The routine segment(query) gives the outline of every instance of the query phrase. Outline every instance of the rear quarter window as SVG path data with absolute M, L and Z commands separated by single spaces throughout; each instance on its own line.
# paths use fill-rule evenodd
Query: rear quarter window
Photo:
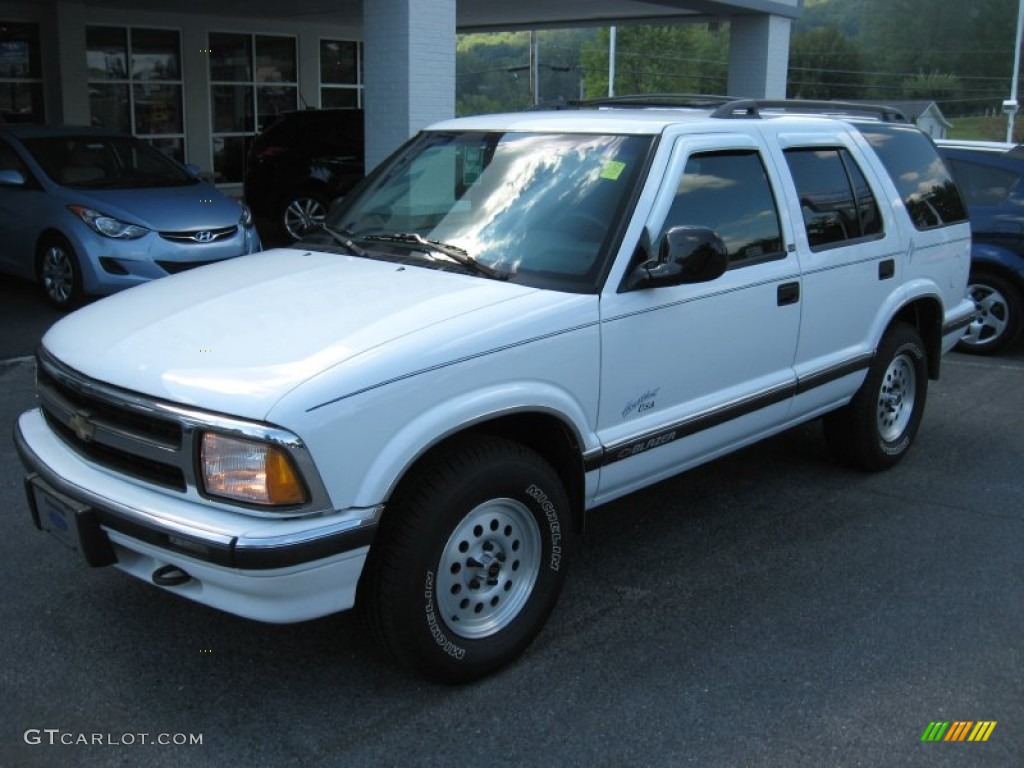
M 946 165 L 929 139 L 915 127 L 886 124 L 857 125 L 876 152 L 894 182 L 915 227 L 920 231 L 967 221 L 966 208 L 956 184 Z

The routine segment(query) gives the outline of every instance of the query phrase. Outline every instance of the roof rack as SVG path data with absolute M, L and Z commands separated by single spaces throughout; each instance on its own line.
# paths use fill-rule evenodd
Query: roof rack
M 906 123 L 910 122 L 901 110 L 892 106 L 821 100 L 787 100 L 737 99 L 721 105 L 710 116 L 727 119 L 734 118 L 761 118 L 764 111 L 798 114 L 837 115 L 873 117 L 883 122 Z
M 718 107 L 734 101 L 736 97 L 708 94 L 680 93 L 654 93 L 603 97 L 569 102 L 573 108 L 596 108 L 605 107 L 628 108 L 701 108 Z

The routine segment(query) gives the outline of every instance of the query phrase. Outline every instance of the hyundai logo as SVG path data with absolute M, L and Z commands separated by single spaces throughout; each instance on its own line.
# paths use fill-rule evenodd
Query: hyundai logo
M 213 232 L 209 231 L 200 231 L 193 234 L 193 239 L 198 242 L 203 243 L 209 242 L 213 240 L 215 236 Z

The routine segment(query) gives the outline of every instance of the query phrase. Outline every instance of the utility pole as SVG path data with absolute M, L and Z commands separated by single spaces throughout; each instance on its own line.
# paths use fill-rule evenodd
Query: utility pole
M 615 93 L 614 85 L 615 77 L 616 40 L 617 30 L 616 26 L 610 26 L 609 51 L 609 64 L 608 87 L 608 97 L 614 97 Z
M 541 53 L 540 46 L 537 41 L 537 30 L 529 30 L 529 96 L 536 107 L 541 102 Z
M 1019 107 L 1017 99 L 1021 48 L 1022 27 L 1024 27 L 1024 0 L 1019 0 L 1018 15 L 1016 34 L 1011 91 L 1009 100 L 1003 102 L 1003 111 L 1008 115 L 1007 142 L 1012 144 L 1013 138 L 1014 119 Z

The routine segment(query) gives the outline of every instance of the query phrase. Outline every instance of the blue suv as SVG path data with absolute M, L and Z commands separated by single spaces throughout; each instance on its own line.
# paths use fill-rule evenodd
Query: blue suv
M 1024 145 L 983 142 L 937 141 L 938 145 L 960 188 L 968 207 L 972 233 L 972 259 L 968 294 L 975 302 L 978 313 L 957 348 L 961 351 L 977 354 L 995 354 L 1014 342 L 1021 330 L 1024 311 L 1024 186 Z

